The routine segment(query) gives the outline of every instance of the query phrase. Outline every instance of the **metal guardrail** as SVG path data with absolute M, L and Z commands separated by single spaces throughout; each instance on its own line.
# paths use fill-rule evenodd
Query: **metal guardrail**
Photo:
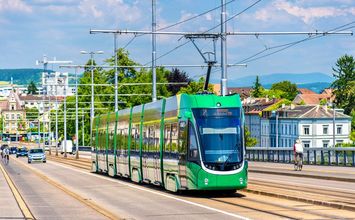
M 355 167 L 355 147 L 351 147 L 341 148 L 335 147 L 337 148 L 304 148 L 303 157 L 304 164 L 339 166 L 350 166 Z M 251 161 L 275 162 L 282 163 L 294 163 L 294 155 L 293 148 L 269 148 L 253 147 L 246 149 L 246 158 Z

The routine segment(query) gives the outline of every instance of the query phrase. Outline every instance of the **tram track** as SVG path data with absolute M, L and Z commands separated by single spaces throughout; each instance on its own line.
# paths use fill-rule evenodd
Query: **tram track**
M 355 211 L 355 194 L 346 192 L 335 191 L 334 193 L 330 193 L 329 190 L 318 188 L 313 187 L 297 186 L 297 184 L 292 184 L 282 185 L 279 183 L 274 183 L 262 181 L 254 180 L 249 180 L 248 188 L 243 190 L 243 191 L 251 193 L 263 195 L 277 198 L 281 198 L 291 200 L 303 202 L 311 204 L 318 205 L 351 211 Z

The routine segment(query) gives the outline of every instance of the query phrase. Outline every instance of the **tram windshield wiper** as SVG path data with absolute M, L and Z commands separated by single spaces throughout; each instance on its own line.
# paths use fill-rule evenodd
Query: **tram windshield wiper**
M 236 153 L 237 153 L 237 149 L 234 149 L 228 156 L 227 158 L 222 165 L 223 168 L 223 170 L 226 164 L 230 159 L 233 154 Z M 235 147 L 237 146 L 236 144 Z

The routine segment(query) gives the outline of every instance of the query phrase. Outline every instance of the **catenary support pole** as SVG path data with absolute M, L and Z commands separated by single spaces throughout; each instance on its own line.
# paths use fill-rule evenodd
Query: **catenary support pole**
M 115 94 L 115 112 L 119 111 L 118 110 L 118 74 L 117 65 L 118 61 L 117 58 L 118 60 L 117 53 L 117 34 L 114 34 L 114 43 L 115 65 L 114 84 L 115 82 L 114 86 Z
M 221 95 L 223 96 L 227 95 L 227 49 L 227 45 L 226 47 L 227 42 L 226 27 L 227 29 L 226 20 L 226 0 L 221 0 L 222 7 L 221 8 L 222 12 L 221 10 Z
M 152 86 L 153 84 L 152 93 L 152 101 L 156 101 L 157 100 L 156 81 L 156 33 L 155 35 L 156 29 L 156 0 L 152 0 L 152 82 L 153 80 Z
M 64 157 L 67 157 L 67 128 L 66 111 L 66 97 L 67 99 L 66 94 L 67 96 L 66 91 L 66 80 L 68 80 L 66 76 L 64 76 L 64 139 L 63 137 L 64 145 Z
M 79 141 L 78 120 L 78 82 L 77 69 L 75 69 L 75 97 L 76 101 L 75 106 L 76 109 L 75 110 L 76 115 L 75 116 L 75 138 L 76 144 L 76 159 L 79 159 Z

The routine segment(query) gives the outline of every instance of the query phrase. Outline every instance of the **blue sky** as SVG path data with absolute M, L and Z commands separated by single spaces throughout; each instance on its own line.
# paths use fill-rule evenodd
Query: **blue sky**
M 113 54 L 113 39 L 112 35 L 99 34 L 89 35 L 89 29 L 110 29 L 151 30 L 151 0 L 0 0 L 0 68 L 35 68 L 35 59 L 41 59 L 44 54 L 51 58 L 55 57 L 60 60 L 71 60 L 78 64 L 82 64 L 88 59 L 88 55 L 80 55 L 80 50 L 103 50 L 105 54 L 96 56 L 100 62 Z M 355 0 L 263 0 L 242 14 L 230 20 L 227 24 L 229 31 L 326 31 L 355 21 Z M 248 67 L 236 67 L 228 69 L 228 78 L 232 80 L 249 75 L 264 75 L 272 73 L 297 73 L 322 72 L 330 75 L 336 59 L 345 54 L 355 55 L 355 36 L 326 36 L 298 44 L 285 50 L 263 58 L 248 62 Z M 275 51 L 269 48 L 303 39 L 308 36 L 228 36 L 228 63 L 237 63 L 261 51 L 266 50 L 262 55 Z M 221 0 L 157 0 L 157 22 L 159 28 L 181 21 L 219 6 Z M 159 64 L 203 64 L 203 60 L 191 42 L 156 61 Z M 204 31 L 218 25 L 220 17 L 220 8 L 200 17 L 173 27 L 165 31 Z M 150 36 L 137 37 L 126 47 L 133 59 L 142 64 L 150 63 L 151 57 L 151 49 Z M 175 36 L 158 36 L 157 57 L 187 41 Z M 257 1 L 256 0 L 227 0 L 228 19 Z M 207 70 L 198 68 L 184 69 L 195 79 L 204 74 Z M 118 46 L 123 47 L 132 39 L 132 35 L 120 35 L 118 39 Z M 210 41 L 201 40 L 197 42 L 204 52 L 210 50 L 212 45 Z M 220 69 L 215 69 L 212 76 L 213 81 L 217 82 L 220 77 Z M 344 27 L 351 31 L 355 31 L 355 22 Z M 218 54 L 220 43 L 217 42 Z M 215 32 L 221 30 L 217 28 Z

